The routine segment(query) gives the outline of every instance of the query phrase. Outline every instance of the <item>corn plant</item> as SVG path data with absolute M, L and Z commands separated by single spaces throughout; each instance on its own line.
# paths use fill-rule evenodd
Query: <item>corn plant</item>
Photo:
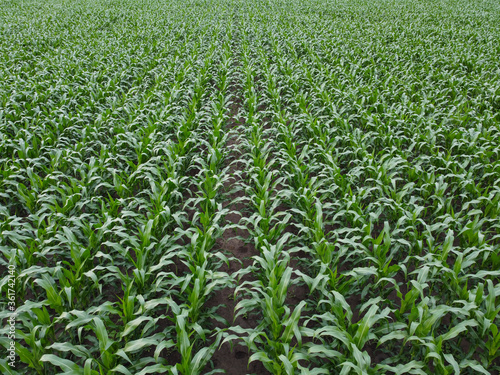
M 500 97 L 498 2 L 461 0 L 435 2 L 410 0 L 394 1 L 259 0 L 119 1 L 82 0 L 33 2 L 5 0 L 0 11 L 0 281 L 4 306 L 16 308 L 16 321 L 5 307 L 1 312 L 0 344 L 7 350 L 15 346 L 16 367 L 0 357 L 0 369 L 7 374 L 149 374 L 200 374 L 235 371 L 226 360 L 228 343 L 245 347 L 231 354 L 251 372 L 281 374 L 496 374 L 500 369 L 500 299 L 499 145 Z

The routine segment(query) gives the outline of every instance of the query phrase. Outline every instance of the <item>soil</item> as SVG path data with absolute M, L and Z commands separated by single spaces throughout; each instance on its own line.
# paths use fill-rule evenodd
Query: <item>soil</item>
M 226 159 L 226 163 L 224 167 L 229 166 L 230 179 L 224 183 L 224 189 L 227 194 L 228 202 L 224 203 L 224 208 L 229 208 L 230 212 L 225 218 L 226 224 L 238 224 L 243 216 L 246 216 L 246 205 L 240 202 L 235 203 L 236 199 L 240 198 L 245 195 L 242 190 L 234 191 L 235 188 L 242 186 L 244 164 L 237 161 L 241 159 L 240 143 L 238 139 L 237 128 L 244 120 L 238 117 L 239 111 L 244 104 L 236 81 L 230 83 L 229 92 L 233 96 L 225 131 L 229 132 L 227 146 L 230 151 Z M 226 342 L 217 349 L 212 358 L 211 362 L 206 369 L 206 374 L 213 369 L 223 370 L 227 375 L 262 374 L 269 374 L 261 363 L 257 361 L 247 364 L 251 355 L 246 347 L 235 341 L 231 343 Z M 248 268 L 253 263 L 251 257 L 259 254 L 250 239 L 250 234 L 244 229 L 238 228 L 234 231 L 226 230 L 221 238 L 216 243 L 220 251 L 234 258 L 229 264 L 228 272 L 234 275 L 243 268 Z M 205 304 L 207 308 L 219 305 L 224 305 L 218 309 L 218 314 L 227 321 L 229 326 L 239 326 L 243 328 L 255 328 L 258 324 L 255 319 L 245 319 L 242 315 L 234 319 L 234 310 L 238 300 L 234 299 L 235 288 L 225 288 L 214 293 L 210 300 Z M 214 325 L 225 330 L 229 327 L 214 320 Z M 238 284 L 250 279 L 252 275 L 248 274 L 241 279 Z M 236 50 L 237 35 L 232 48 Z M 235 61 L 233 66 L 238 67 L 240 62 Z M 237 52 L 233 50 L 233 54 L 237 56 Z

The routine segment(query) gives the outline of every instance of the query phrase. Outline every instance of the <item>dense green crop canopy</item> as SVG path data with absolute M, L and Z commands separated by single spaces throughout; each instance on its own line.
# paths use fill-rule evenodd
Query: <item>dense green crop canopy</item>
M 499 374 L 500 362 L 500 3 L 495 0 L 64 0 L 3 0 L 0 6 L 0 273 L 2 291 L 0 372 L 7 374 L 183 374 L 436 374 Z

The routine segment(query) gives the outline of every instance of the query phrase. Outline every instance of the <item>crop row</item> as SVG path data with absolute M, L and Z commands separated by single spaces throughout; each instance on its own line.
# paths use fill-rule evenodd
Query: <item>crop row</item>
M 12 289 L 11 268 L 15 267 L 15 327 L 16 367 L 1 357 L 0 370 L 12 374 L 145 374 L 150 373 L 203 374 L 231 371 L 231 361 L 214 360 L 224 344 L 240 346 L 249 354 L 238 359 L 273 374 L 496 374 L 500 367 L 500 163 L 500 92 L 498 6 L 494 1 L 343 1 L 213 0 L 184 2 L 73 0 L 63 3 L 53 0 L 45 3 L 8 1 L 0 13 L 0 262 L 2 292 Z M 249 260 L 241 259 L 227 245 L 228 240 L 246 241 L 253 254 Z M 8 350 L 11 312 L 4 309 L 0 343 Z M 227 311 L 232 302 L 220 298 L 229 294 L 234 300 L 234 311 Z

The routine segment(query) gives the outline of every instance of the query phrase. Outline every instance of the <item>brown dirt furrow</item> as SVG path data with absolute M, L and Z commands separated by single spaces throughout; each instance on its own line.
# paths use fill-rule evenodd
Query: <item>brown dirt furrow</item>
M 239 114 L 244 104 L 241 91 L 237 83 L 238 75 L 233 75 L 229 90 L 232 97 L 229 109 L 229 118 L 226 122 L 226 130 L 229 134 L 226 146 L 229 152 L 226 158 L 226 163 L 229 167 L 230 179 L 223 184 L 228 200 L 223 204 L 224 208 L 228 208 L 231 212 L 225 216 L 225 225 L 238 224 L 243 216 L 247 216 L 246 203 L 234 202 L 245 194 L 242 190 L 234 191 L 238 187 L 242 186 L 242 182 L 244 178 L 244 163 L 240 161 L 242 155 L 240 142 L 238 138 L 237 127 L 245 121 Z M 229 375 L 262 374 L 268 374 L 262 364 L 256 361 L 248 365 L 248 361 L 251 354 L 246 347 L 239 345 L 236 341 L 232 343 L 225 343 L 219 347 L 212 357 L 212 366 L 206 370 L 219 369 Z M 242 269 L 250 267 L 252 263 L 251 257 L 259 254 L 252 241 L 248 241 L 250 235 L 246 229 L 238 228 L 234 230 L 226 230 L 221 238 L 217 241 L 216 246 L 220 251 L 229 255 L 235 259 L 230 262 L 228 272 L 233 275 Z M 248 319 L 241 316 L 234 318 L 235 307 L 238 301 L 234 299 L 235 288 L 225 288 L 215 293 L 207 303 L 207 307 L 222 305 L 218 310 L 218 314 L 228 322 L 229 327 L 219 322 L 213 322 L 218 328 L 226 329 L 236 325 L 246 329 L 256 328 L 257 324 L 256 319 Z M 235 31 L 233 41 L 234 69 L 238 70 L 241 65 L 238 60 L 238 35 Z M 238 284 L 252 279 L 249 273 L 241 279 Z M 239 24 L 235 23 L 236 29 Z

